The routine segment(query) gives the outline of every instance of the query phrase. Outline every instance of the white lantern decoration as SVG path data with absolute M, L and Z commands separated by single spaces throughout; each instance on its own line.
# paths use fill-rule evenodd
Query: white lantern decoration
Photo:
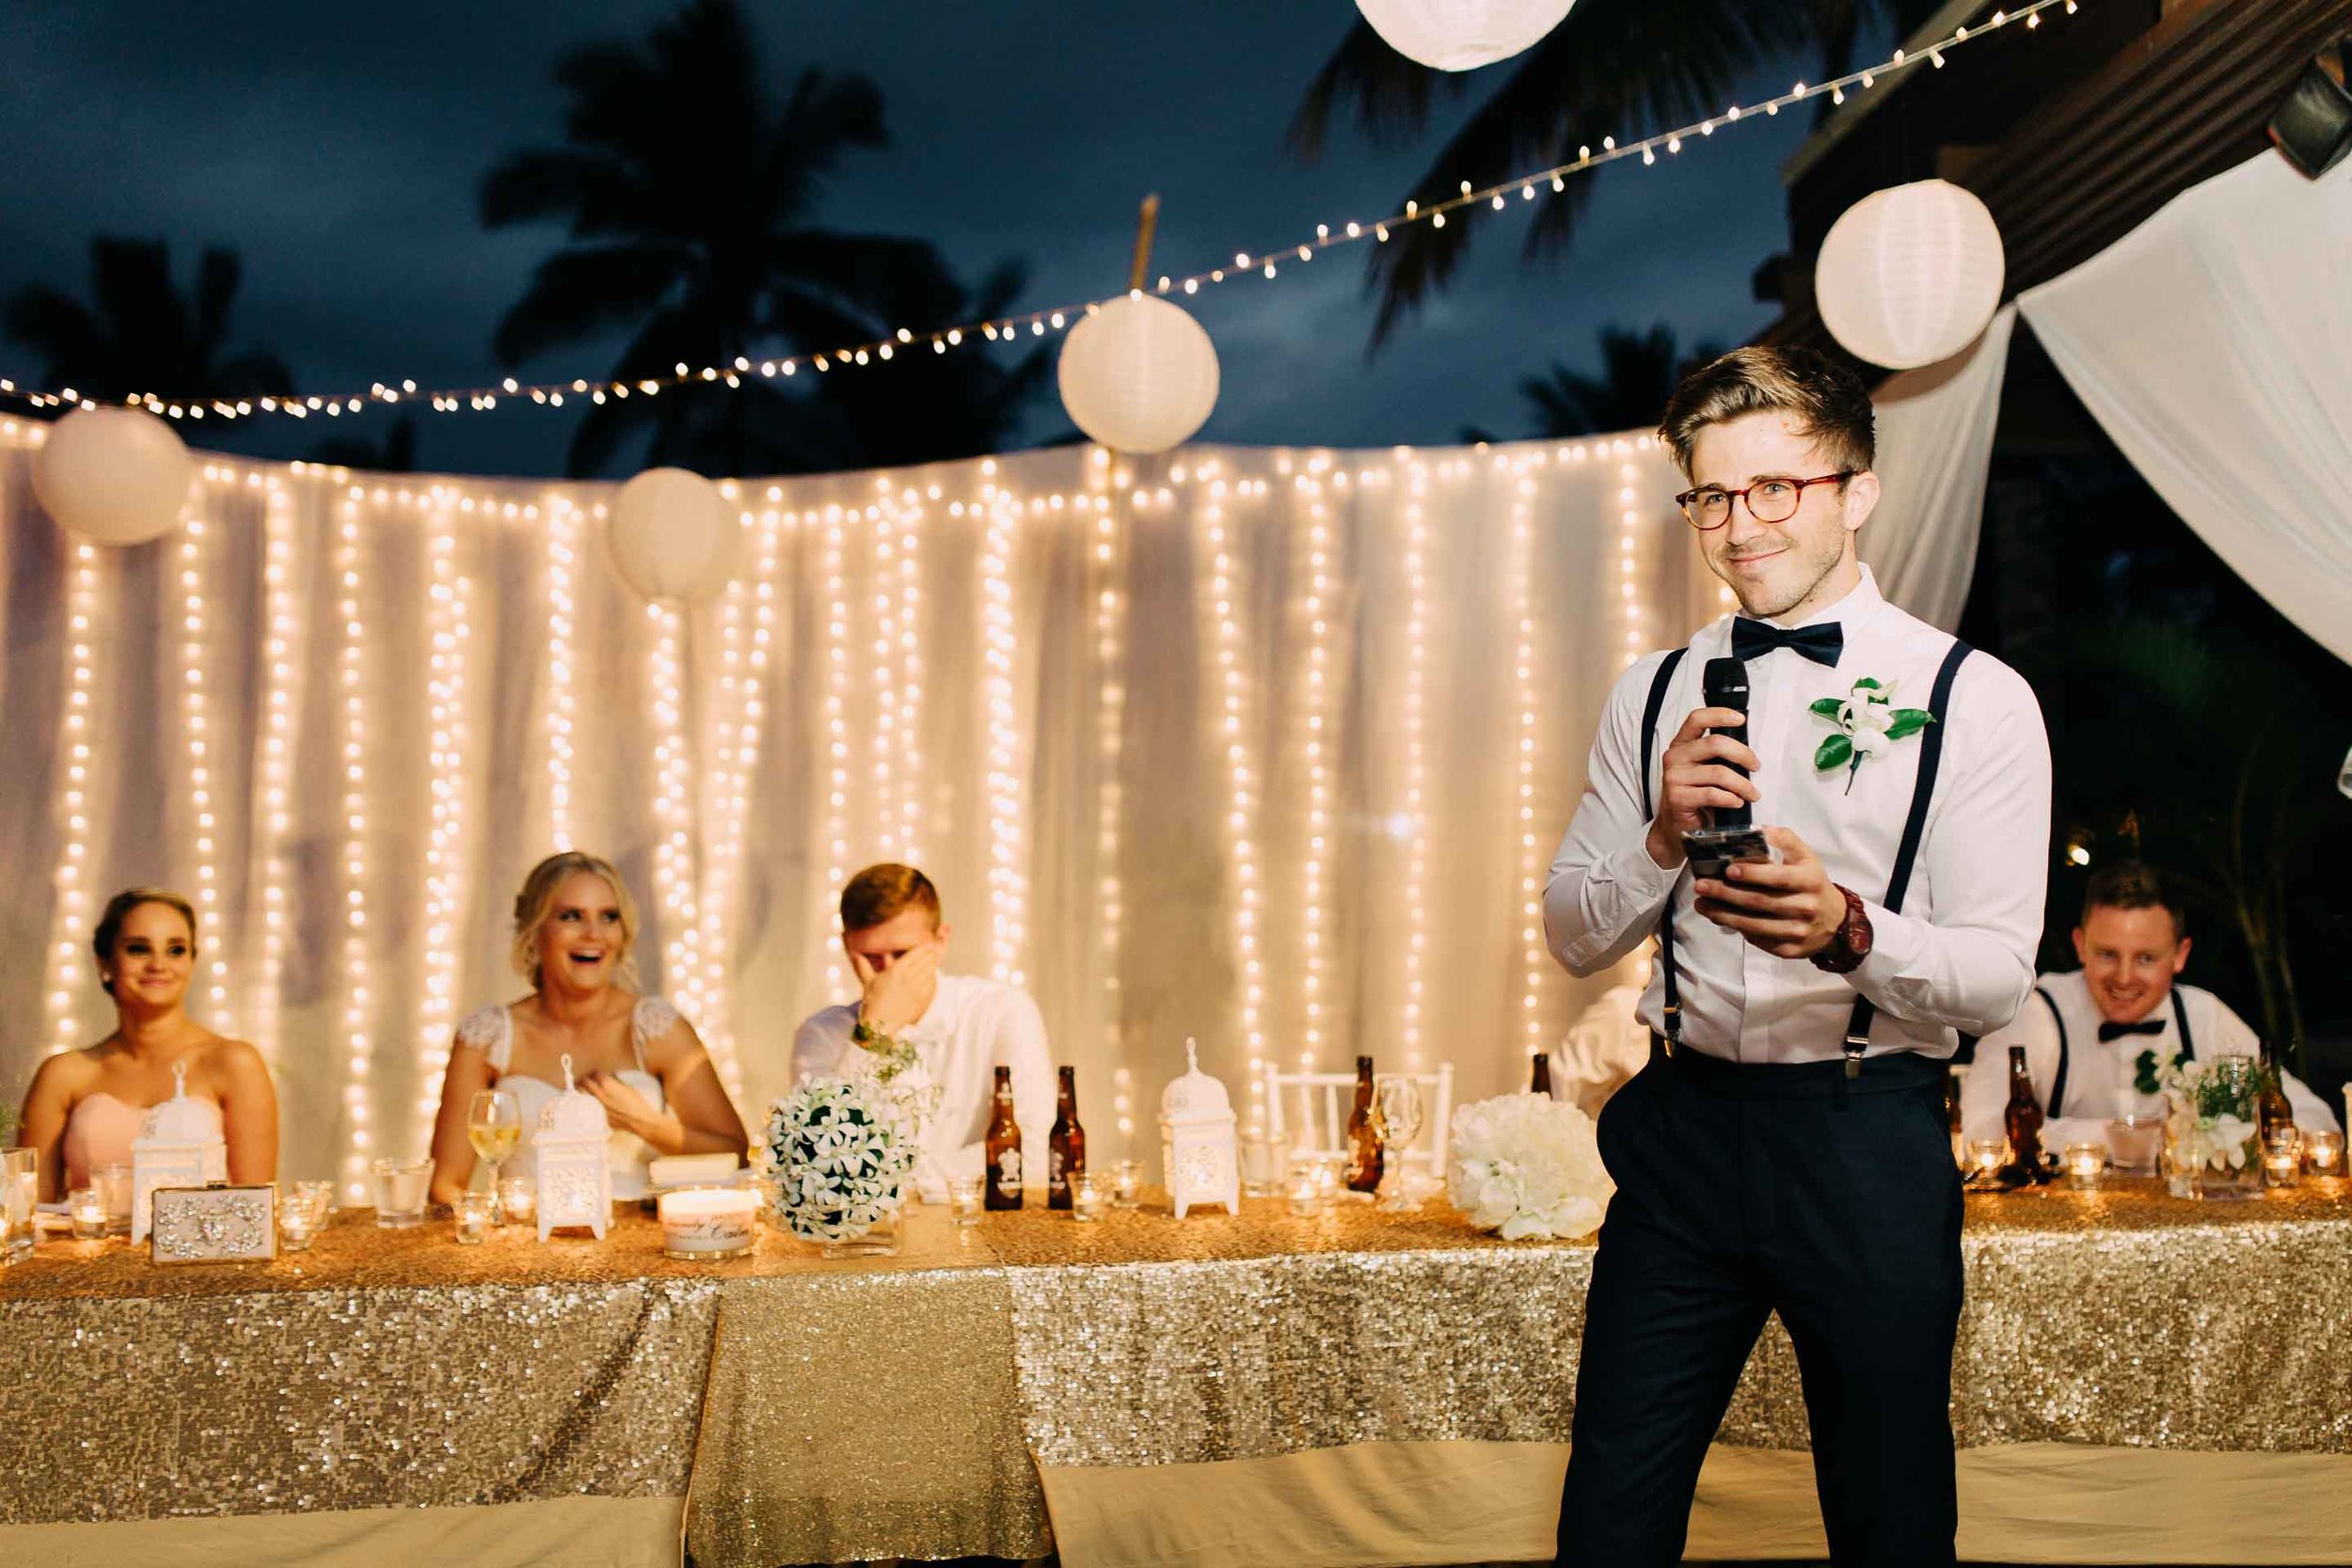
M 1171 1082 L 1163 1094 L 1159 1120 L 1163 1143 L 1165 1180 L 1177 1219 L 1184 1217 L 1189 1207 L 1218 1202 L 1233 1214 L 1239 1213 L 1239 1170 L 1234 1115 L 1225 1085 L 1198 1069 L 1196 1042 L 1186 1039 L 1188 1072 Z
M 1851 207 L 1833 227 L 1820 248 L 1815 282 L 1818 309 L 1829 332 L 1849 351 L 1868 363 L 1899 370 L 1937 363 L 1963 350 L 1982 333 L 1999 305 L 2006 273 L 2002 241 L 1991 212 L 1976 195 L 1939 179 L 1879 190 Z
M 89 544 L 126 546 L 153 540 L 179 523 L 195 463 L 180 436 L 164 420 L 140 409 L 109 407 L 73 411 L 51 427 L 32 464 L 32 483 L 41 506 L 66 531 Z
M 151 1228 L 151 1195 L 159 1188 L 199 1187 L 228 1180 L 227 1148 L 216 1108 L 189 1099 L 185 1092 L 187 1064 L 174 1063 L 175 1097 L 147 1111 L 140 1135 L 133 1144 L 132 1242 L 144 1242 Z
M 586 1225 L 599 1240 L 608 1233 L 613 1198 L 608 1150 L 608 1117 L 600 1101 L 575 1087 L 570 1053 L 562 1055 L 564 1089 L 543 1109 L 533 1142 L 537 1189 L 537 1237 L 544 1242 L 554 1228 Z
M 1357 0 L 1365 20 L 1392 49 L 1421 64 L 1442 71 L 1467 71 L 1516 55 L 1548 36 L 1568 14 L 1574 0 Z
M 1162 298 L 1131 294 L 1104 304 L 1069 332 L 1058 361 L 1058 384 L 1066 410 L 1079 429 L 1101 445 L 1124 453 L 1151 454 L 1175 448 L 1197 433 L 1215 407 L 1219 388 L 1219 369 L 1215 347 L 1204 328 L 1181 308 Z
M 659 467 L 644 471 L 623 484 L 612 499 L 607 535 L 614 568 L 628 585 L 648 600 L 694 602 L 707 598 L 722 591 L 735 572 L 741 546 L 741 526 L 736 512 L 709 480 L 681 468 Z

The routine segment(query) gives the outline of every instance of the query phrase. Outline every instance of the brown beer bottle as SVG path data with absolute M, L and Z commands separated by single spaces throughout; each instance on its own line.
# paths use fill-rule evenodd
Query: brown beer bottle
M 1009 1067 L 994 1067 L 993 1109 L 985 1142 L 986 1173 L 985 1208 L 990 1211 L 1019 1210 L 1023 1204 L 1022 1140 L 1016 1118 Z
M 2266 1140 L 2274 1129 L 2295 1127 L 2291 1104 L 2281 1087 L 2280 1069 L 2276 1056 L 2265 1043 L 2259 1053 L 2264 1085 L 2257 1098 L 2257 1106 L 2260 1134 Z
M 1069 1211 L 1073 1207 L 1072 1183 L 1086 1171 L 1085 1133 L 1079 1120 L 1074 1086 L 1074 1069 L 1069 1065 L 1058 1068 L 1057 1113 L 1049 1136 L 1049 1209 Z
M 1552 1092 L 1549 1052 L 1540 1051 L 1533 1053 L 1533 1070 L 1530 1093 L 1549 1098 Z
M 2010 1168 L 2029 1180 L 2038 1181 L 2045 1179 L 2041 1144 L 2044 1115 L 2034 1093 L 2024 1045 L 2010 1046 L 2010 1096 L 2004 1116 L 2004 1130 L 2009 1145 Z
M 1374 1059 L 1369 1055 L 1358 1056 L 1358 1076 L 1353 1107 L 1346 1125 L 1347 1159 L 1345 1183 L 1351 1192 L 1375 1193 L 1382 1178 L 1384 1162 L 1382 1143 L 1375 1107 Z

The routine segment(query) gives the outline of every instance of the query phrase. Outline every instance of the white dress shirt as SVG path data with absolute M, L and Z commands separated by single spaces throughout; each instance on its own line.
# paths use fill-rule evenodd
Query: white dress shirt
M 1607 967 L 1652 934 L 1670 895 L 1685 1045 L 1717 1056 L 1753 1064 L 1838 1060 L 1856 992 L 1876 1004 L 1870 1049 L 1947 1057 L 1962 1032 L 1982 1035 L 2008 1023 L 2029 990 L 2044 906 L 2052 771 L 2040 705 L 2023 677 L 1981 650 L 1971 654 L 1957 674 L 1931 809 L 1900 914 L 1883 905 L 1913 796 L 1923 736 L 1909 736 L 1858 768 L 1816 771 L 1814 751 L 1837 727 L 1808 710 L 1818 698 L 1844 699 L 1867 676 L 1892 689 L 1895 707 L 1925 707 L 1952 638 L 1884 601 L 1867 565 L 1855 589 L 1798 625 L 1840 622 L 1845 647 L 1835 670 L 1782 647 L 1749 663 L 1749 742 L 1760 760 L 1754 822 L 1790 829 L 1823 861 L 1829 877 L 1865 900 L 1874 934 L 1873 951 L 1851 975 L 1831 975 L 1804 959 L 1778 959 L 1695 913 L 1687 865 L 1663 870 L 1649 858 L 1638 770 L 1644 705 L 1663 653 L 1644 657 L 1616 681 L 1591 752 L 1584 794 L 1551 868 L 1543 906 L 1550 950 L 1580 976 Z M 1697 632 L 1661 708 L 1649 773 L 1654 802 L 1665 750 L 1689 713 L 1703 705 L 1704 663 L 1730 652 L 1729 616 Z M 1654 974 L 1640 1004 L 1643 1022 L 1662 1033 L 1662 974 Z
M 2102 1018 L 2080 971 L 2042 976 L 2037 983 L 2064 1020 L 2067 1066 L 2065 1100 L 2046 1120 L 2041 1140 L 2053 1152 L 2073 1141 L 2106 1142 L 2105 1121 L 2126 1115 L 2163 1115 L 2164 1096 L 2142 1094 L 2136 1086 L 2140 1054 L 2153 1049 L 2159 1072 L 2176 1058 L 2181 1047 L 2172 996 L 2185 1011 L 2195 1058 L 2259 1054 L 2260 1038 L 2229 1006 L 2208 990 L 2176 983 L 2146 1017 L 2163 1027 L 2154 1035 L 2126 1035 L 2103 1043 L 2097 1037 Z M 1968 1138 L 2002 1138 L 2009 1094 L 2009 1047 L 2023 1045 L 2038 1104 L 2050 1113 L 2059 1054 L 2058 1023 L 2040 996 L 2029 996 L 2010 1024 L 1980 1040 L 1963 1091 L 1963 1133 Z M 2338 1131 L 2338 1121 L 2324 1101 L 2294 1077 L 2280 1074 L 2297 1128 Z
M 935 997 L 920 1020 L 898 1037 L 915 1045 L 919 1062 L 942 1091 L 940 1106 L 925 1128 L 914 1181 L 925 1201 L 945 1201 L 948 1176 L 977 1177 L 983 1173 L 985 1138 L 993 1109 L 993 1067 L 1009 1066 L 1025 1168 L 1043 1172 L 1045 1146 L 1055 1116 L 1056 1087 L 1042 1018 L 1033 999 L 1015 986 L 979 977 L 941 974 Z M 862 1066 L 853 1035 L 860 1009 L 855 1004 L 827 1007 L 807 1019 L 796 1033 L 792 1061 L 794 1081 L 812 1076 L 858 1076 Z

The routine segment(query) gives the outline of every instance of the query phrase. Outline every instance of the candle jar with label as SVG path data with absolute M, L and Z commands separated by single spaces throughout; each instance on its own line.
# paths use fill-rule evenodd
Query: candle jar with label
M 737 1257 L 749 1252 L 753 1245 L 756 1195 L 747 1187 L 687 1187 L 661 1194 L 658 1201 L 664 1256 L 673 1259 L 701 1260 Z

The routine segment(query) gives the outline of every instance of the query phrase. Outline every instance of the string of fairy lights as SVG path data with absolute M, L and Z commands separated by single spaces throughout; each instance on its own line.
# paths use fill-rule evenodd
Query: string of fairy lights
M 828 350 L 776 356 L 739 356 L 724 365 L 674 364 L 671 375 L 626 379 L 579 377 L 527 383 L 511 376 L 488 386 L 422 389 L 414 376 L 373 383 L 364 393 L 253 398 L 172 398 L 147 391 L 119 401 L 180 421 L 272 417 L 338 419 L 373 408 L 421 405 L 437 414 L 482 413 L 522 404 L 556 408 L 582 401 L 597 405 L 702 384 L 739 388 L 749 382 L 793 378 L 804 371 L 819 375 L 893 362 L 902 352 L 928 347 L 934 356 L 983 343 L 1021 343 L 1059 332 L 1120 296 L 1115 295 L 921 331 L 900 326 L 874 340 Z M 1388 243 L 1396 232 L 1421 223 L 1438 230 L 1482 207 L 1498 213 L 1565 191 L 1567 180 L 1633 159 L 1649 168 L 1724 131 L 1826 98 L 1836 104 L 1910 71 L 1944 69 L 1949 54 L 2012 26 L 2037 31 L 2048 11 L 2075 15 L 2081 0 L 2032 0 L 2020 8 L 1998 9 L 1979 27 L 1958 25 L 1947 36 L 1915 51 L 1898 47 L 1883 62 L 1820 83 L 1797 82 L 1789 91 L 1645 136 L 1580 144 L 1575 159 L 1486 186 L 1463 180 L 1455 196 L 1429 204 L 1413 201 L 1385 217 L 1316 224 L 1312 235 L 1260 251 L 1237 250 L 1231 263 L 1185 275 L 1161 275 L 1150 289 L 1130 289 L 1129 294 L 1186 295 L 1252 276 L 1272 282 L 1291 264 L 1304 265 L 1343 245 Z M 101 405 L 75 388 L 34 389 L 0 378 L 0 398 L 35 409 Z

